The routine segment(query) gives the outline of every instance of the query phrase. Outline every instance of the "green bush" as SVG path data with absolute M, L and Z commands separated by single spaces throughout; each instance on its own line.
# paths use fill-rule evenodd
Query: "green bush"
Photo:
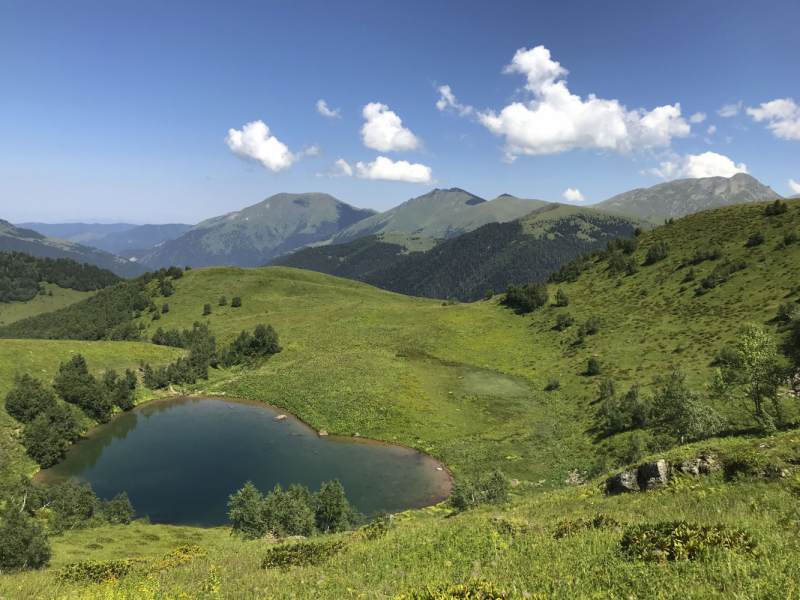
M 207 316 L 211 314 L 211 307 L 210 303 L 206 303 L 203 307 L 203 316 Z
M 707 558 L 712 549 L 726 549 L 754 558 L 759 556 L 756 542 L 746 532 L 739 530 L 727 530 L 725 524 L 711 525 L 703 525 L 689 524 L 684 521 L 646 523 L 628 526 L 625 530 L 621 542 L 622 551 L 628 559 L 649 562 L 664 563 L 668 561 L 689 560 L 698 560 Z
M 374 540 L 385 536 L 389 531 L 391 524 L 390 515 L 384 512 L 375 516 L 369 524 L 359 528 L 358 535 L 368 540 Z
M 262 559 L 261 567 L 265 569 L 278 568 L 286 570 L 292 567 L 302 567 L 320 565 L 339 553 L 344 553 L 347 548 L 347 543 L 341 540 L 329 539 L 330 540 L 301 542 L 292 544 L 285 544 L 269 549 Z
M 15 376 L 15 386 L 6 396 L 5 407 L 7 413 L 22 423 L 29 423 L 40 414 L 52 408 L 57 402 L 56 397 L 52 390 L 46 387 L 37 379 L 27 374 Z
M 559 389 L 561 386 L 560 380 L 556 379 L 557 378 L 553 378 L 549 380 L 548 381 L 544 388 L 545 391 L 553 391 Z
M 494 294 L 494 290 L 490 288 L 489 290 L 488 288 L 484 296 L 486 300 L 493 298 Z
M 556 328 L 562 331 L 568 328 L 574 324 L 574 317 L 568 312 L 560 314 L 556 316 Z
M 0 573 L 4 573 L 28 569 L 39 569 L 48 566 L 51 554 L 49 543 L 42 530 L 41 526 L 15 505 L 7 500 L 5 509 L 0 514 Z
M 657 241 L 649 247 L 646 256 L 645 263 L 649 265 L 665 259 L 668 255 L 670 247 L 668 243 L 664 241 Z
M 31 422 L 25 426 L 22 436 L 22 443 L 28 455 L 38 464 L 44 468 L 51 466 L 62 456 L 71 442 L 79 438 L 83 430 L 78 409 L 67 404 L 58 403 L 39 415 Z
M 566 294 L 560 287 L 556 293 L 556 306 L 563 307 L 567 307 L 569 304 L 569 298 L 567 294 Z
M 788 206 L 786 202 L 781 202 L 781 199 L 776 199 L 773 204 L 769 205 L 765 208 L 764 215 L 767 216 L 776 216 L 784 214 L 788 211 Z
M 65 582 L 88 583 L 104 583 L 122 579 L 135 569 L 140 568 L 153 559 L 148 557 L 134 558 L 104 561 L 92 560 L 87 560 L 65 565 L 58 570 L 56 575 L 58 579 Z
M 476 480 L 458 480 L 454 486 L 450 500 L 450 504 L 456 511 L 461 512 L 486 504 L 499 505 L 508 501 L 510 484 L 499 469 L 492 473 Z
M 235 308 L 237 307 L 241 307 L 242 305 L 242 301 L 241 297 L 233 297 L 232 301 L 231 302 L 231 307 Z
M 227 299 L 224 295 L 220 297 L 218 302 L 218 306 L 227 306 Z
M 601 513 L 592 518 L 579 518 L 575 519 L 569 518 L 563 519 L 557 523 L 555 531 L 553 535 L 554 539 L 560 539 L 588 531 L 595 530 L 602 530 L 616 527 L 621 529 L 625 524 L 613 518 L 610 514 L 605 513 Z
M 593 357 L 588 360 L 586 372 L 586 376 L 594 376 L 598 375 L 602 373 L 602 369 L 600 361 L 596 358 Z
M 765 237 L 763 232 L 757 232 L 752 234 L 749 238 L 747 242 L 747 247 L 755 247 L 760 245 L 765 242 Z
M 531 312 L 544 305 L 548 302 L 549 296 L 546 284 L 542 283 L 527 283 L 519 286 L 509 284 L 506 289 L 506 293 L 505 304 L 516 309 L 521 313 Z
M 533 600 L 547 600 L 547 596 L 542 594 L 527 594 L 523 595 L 513 586 L 500 587 L 495 582 L 474 578 L 466 584 L 439 583 L 420 589 L 412 590 L 407 593 L 397 596 L 394 600 L 471 600 L 475 599 L 490 600 L 518 600 L 522 598 Z

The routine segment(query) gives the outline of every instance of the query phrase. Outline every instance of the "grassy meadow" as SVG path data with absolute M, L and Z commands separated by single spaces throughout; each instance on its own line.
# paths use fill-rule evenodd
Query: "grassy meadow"
M 146 311 L 139 319 L 150 337 L 157 327 L 187 329 L 197 320 L 207 322 L 221 345 L 261 323 L 274 325 L 284 350 L 258 367 L 215 371 L 190 391 L 198 394 L 235 396 L 268 402 L 291 412 L 319 431 L 399 442 L 442 459 L 457 479 L 501 468 L 507 476 L 521 480 L 510 505 L 450 516 L 440 507 L 399 515 L 387 537 L 376 540 L 349 539 L 347 552 L 323 565 L 284 572 L 258 568 L 268 541 L 243 542 L 229 537 L 226 529 L 203 530 L 140 524 L 71 532 L 53 540 L 53 568 L 77 560 L 160 555 L 186 542 L 203 545 L 209 553 L 187 565 L 155 576 L 83 589 L 56 581 L 54 570 L 0 577 L 0 596 L 8 598 L 116 598 L 213 597 L 211 579 L 219 578 L 217 598 L 347 598 L 392 597 L 437 581 L 465 582 L 475 575 L 495 579 L 507 589 L 554 598 L 786 598 L 799 594 L 800 482 L 790 458 L 800 460 L 800 435 L 795 429 L 764 440 L 737 434 L 751 425 L 729 406 L 718 407 L 731 420 L 733 435 L 672 450 L 667 459 L 694 458 L 703 450 L 720 454 L 779 455 L 786 476 L 770 482 L 758 477 L 738 480 L 720 472 L 697 480 L 680 479 L 662 491 L 607 498 L 592 485 L 576 488 L 564 482 L 570 469 L 590 472 L 602 447 L 625 443 L 627 434 L 602 440 L 594 429 L 594 405 L 602 378 L 613 377 L 624 391 L 635 382 L 652 394 L 652 378 L 679 367 L 695 390 L 703 392 L 712 375 L 714 354 L 735 336 L 742 323 L 757 322 L 778 339 L 774 318 L 779 304 L 799 299 L 794 287 L 800 284 L 800 243 L 782 244 L 785 235 L 800 231 L 800 200 L 790 200 L 787 214 L 766 218 L 763 203 L 725 207 L 693 215 L 642 234 L 635 254 L 638 273 L 609 276 L 607 260 L 594 263 L 573 282 L 550 286 L 551 304 L 525 316 L 503 306 L 500 297 L 474 303 L 442 306 L 442 302 L 393 294 L 366 285 L 313 272 L 277 267 L 250 269 L 219 267 L 190 270 L 174 283 L 174 294 L 154 301 L 170 307 L 156 322 Z M 727 551 L 714 552 L 706 561 L 656 564 L 626 559 L 619 549 L 621 532 L 610 528 L 555 540 L 554 529 L 562 518 L 591 517 L 602 512 L 629 523 L 675 519 L 744 529 L 757 539 L 759 559 Z M 173 360 L 179 351 L 146 344 L 1 340 L 0 345 L 0 396 L 6 392 L 16 370 L 50 374 L 71 351 L 84 353 L 93 371 Z M 720 261 L 681 266 L 698 251 L 715 247 L 732 260 L 745 260 L 748 266 L 708 293 L 698 295 L 699 283 Z M 670 243 L 667 258 L 646 266 L 647 249 L 660 240 Z M 600 319 L 599 331 L 577 344 L 575 329 L 592 316 Z M 569 311 L 577 323 L 562 332 L 555 327 L 557 314 Z M 602 376 L 584 375 L 590 357 L 601 360 Z M 552 300 L 560 287 L 569 295 L 569 307 L 556 307 Z M 746 241 L 760 231 L 766 240 L 753 248 Z M 555 378 L 561 386 L 552 392 L 544 387 Z M 229 305 L 234 295 L 243 298 L 239 309 Z M 497 516 L 520 527 L 499 527 Z M 793 403 L 789 415 L 797 421 L 797 403 Z M 211 315 L 202 316 L 205 303 L 211 304 Z
M 29 301 L 19 302 L 0 303 L 0 325 L 7 325 L 19 320 L 59 309 L 82 300 L 92 295 L 95 292 L 83 292 L 67 288 L 62 288 L 58 285 L 42 282 L 42 286 L 46 291 L 46 295 L 38 295 Z M 51 297 L 48 292 L 53 293 Z

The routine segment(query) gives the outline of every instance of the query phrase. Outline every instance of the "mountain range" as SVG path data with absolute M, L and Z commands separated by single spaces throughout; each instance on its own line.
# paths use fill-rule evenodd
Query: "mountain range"
M 628 213 L 646 219 L 662 220 L 666 218 L 678 218 L 706 210 L 728 205 L 774 200 L 782 197 L 767 186 L 762 184 L 749 174 L 738 173 L 730 177 L 711 177 L 676 180 L 659 184 L 646 189 L 637 189 L 626 192 L 592 206 L 604 210 Z
M 72 242 L 68 240 L 47 236 L 33 230 L 17 227 L 10 223 L 0 219 L 0 251 L 11 252 L 24 252 L 36 257 L 67 258 L 74 260 L 80 263 L 87 263 L 111 271 L 117 275 L 124 277 L 136 277 L 147 270 L 142 266 L 101 250 Z
M 112 224 L 91 224 L 79 223 L 51 224 L 33 222 L 19 224 L 15 226 L 32 230 L 45 235 L 63 239 L 122 256 L 128 259 L 144 250 L 174 238 L 191 229 L 192 225 L 184 224 L 136 225 L 124 223 Z

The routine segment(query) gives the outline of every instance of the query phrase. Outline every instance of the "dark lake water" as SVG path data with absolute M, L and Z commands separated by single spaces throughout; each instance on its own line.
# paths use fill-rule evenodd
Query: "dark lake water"
M 90 483 L 99 497 L 108 499 L 125 490 L 139 516 L 147 515 L 155 523 L 211 527 L 227 524 L 227 499 L 250 479 L 263 494 L 279 483 L 286 489 L 290 483 L 300 483 L 317 492 L 322 482 L 339 478 L 351 503 L 367 516 L 379 508 L 392 512 L 433 505 L 449 496 L 450 480 L 446 471 L 437 470 L 441 465 L 433 459 L 399 446 L 337 436 L 323 437 L 292 417 L 279 421 L 272 420 L 279 413 L 267 405 L 248 401 L 225 399 L 179 398 L 149 402 L 91 431 L 85 439 L 72 446 L 60 463 L 37 474 L 36 481 L 53 484 L 71 477 Z

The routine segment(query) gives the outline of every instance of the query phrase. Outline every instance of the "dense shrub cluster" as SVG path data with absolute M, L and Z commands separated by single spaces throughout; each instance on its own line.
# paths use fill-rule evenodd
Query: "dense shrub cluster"
M 39 258 L 23 252 L 0 252 L 0 302 L 25 301 L 31 300 L 39 293 L 44 293 L 41 287 L 41 282 L 56 284 L 61 287 L 82 291 L 92 291 L 102 289 L 122 281 L 122 279 L 111 271 L 87 264 L 82 264 L 70 259 Z
M 747 262 L 742 259 L 734 261 L 726 258 L 716 265 L 710 274 L 700 281 L 700 286 L 697 291 L 698 296 L 704 294 L 727 281 L 733 274 L 747 268 Z
M 241 489 L 231 496 L 228 503 L 232 534 L 241 536 L 246 539 L 256 539 L 270 534 L 282 537 L 300 535 L 307 537 L 316 533 L 334 533 L 351 529 L 361 517 L 357 510 L 350 505 L 346 498 L 341 484 L 337 480 L 323 484 L 319 492 L 313 494 L 304 486 L 293 483 L 285 493 L 279 485 L 264 497 L 250 481 Z
M 652 244 L 648 249 L 645 261 L 646 264 L 653 264 L 665 259 L 668 256 L 670 247 L 666 241 L 659 240 Z
M 594 530 L 602 530 L 614 528 L 623 528 L 625 524 L 613 518 L 610 514 L 605 513 L 601 513 L 592 518 L 565 518 L 558 522 L 553 536 L 555 540 Z
M 688 560 L 700 560 L 708 557 L 710 552 L 715 549 L 727 549 L 754 558 L 759 556 L 757 544 L 748 533 L 740 530 L 728 530 L 724 524 L 710 526 L 691 524 L 682 521 L 676 522 L 643 523 L 629 526 L 624 530 L 621 545 L 622 551 L 629 559 L 647 562 L 665 563 L 669 561 Z
M 112 582 L 123 578 L 135 571 L 143 574 L 167 571 L 188 563 L 195 558 L 206 557 L 206 550 L 200 546 L 182 546 L 170 552 L 156 562 L 152 557 L 136 557 L 125 559 L 104 561 L 92 560 L 87 560 L 65 565 L 58 570 L 57 577 L 60 581 L 83 583 L 103 583 Z
M 344 553 L 347 548 L 347 543 L 341 540 L 331 539 L 322 541 L 305 541 L 296 543 L 280 545 L 269 549 L 262 559 L 261 565 L 262 569 L 279 568 L 285 570 L 295 567 L 315 566 L 323 563 L 335 556 Z
M 765 208 L 764 215 L 767 216 L 776 216 L 784 214 L 788 211 L 788 206 L 786 202 L 781 202 L 781 199 L 776 199 L 773 204 L 769 205 Z
M 628 238 L 618 238 L 607 243 L 607 249 L 609 253 L 613 253 L 620 250 L 623 254 L 630 255 L 634 253 L 638 246 L 638 241 L 637 236 L 635 236 Z
M 505 292 L 506 296 L 504 303 L 522 313 L 531 312 L 547 304 L 549 297 L 547 286 L 545 283 L 528 283 L 518 286 L 510 283 L 506 288 Z
M 501 471 L 497 470 L 488 475 L 474 480 L 463 479 L 456 482 L 450 500 L 450 504 L 456 511 L 461 512 L 486 504 L 499 505 L 507 502 L 509 494 L 510 484 Z
M 543 594 L 523 594 L 514 586 L 499 587 L 495 582 L 477 578 L 473 579 L 464 584 L 439 583 L 420 589 L 411 590 L 407 593 L 397 596 L 394 600 L 471 600 L 475 599 L 488 600 L 519 600 L 523 598 L 530 600 L 547 600 L 547 596 Z

